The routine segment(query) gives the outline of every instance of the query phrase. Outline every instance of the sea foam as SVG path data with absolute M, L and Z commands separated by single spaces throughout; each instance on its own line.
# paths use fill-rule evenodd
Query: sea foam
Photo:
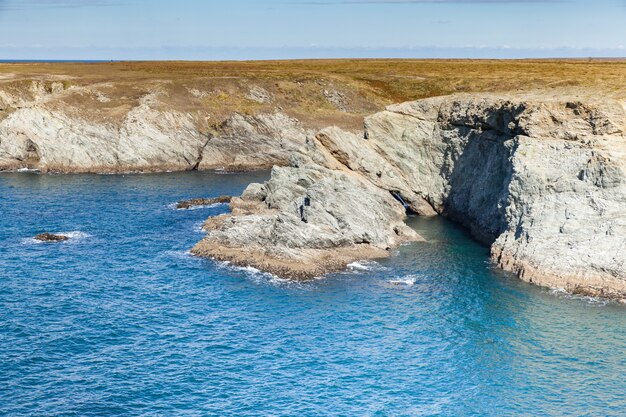
M 413 275 L 409 275 L 395 279 L 389 280 L 388 283 L 393 285 L 400 286 L 412 286 L 416 284 L 418 279 L 417 276 Z
M 78 243 L 92 237 L 92 235 L 81 231 L 71 231 L 67 232 L 54 232 L 53 234 L 67 237 L 69 240 L 55 243 L 59 244 L 63 244 Z M 33 237 L 28 238 L 21 239 L 21 243 L 25 245 L 37 245 L 47 243 L 36 239 Z

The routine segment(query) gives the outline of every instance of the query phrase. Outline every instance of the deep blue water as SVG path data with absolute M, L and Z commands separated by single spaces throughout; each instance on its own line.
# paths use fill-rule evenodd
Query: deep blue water
M 626 307 L 594 300 L 578 299 L 531 286 L 490 267 L 487 251 L 458 228 L 439 219 L 412 219 L 410 223 L 430 241 L 403 246 L 394 257 L 308 283 L 289 283 L 261 274 L 191 257 L 185 252 L 203 236 L 198 226 L 208 216 L 226 212 L 226 205 L 187 211 L 175 211 L 170 204 L 182 198 L 240 193 L 249 182 L 263 180 L 268 173 L 227 175 L 201 173 L 132 176 L 46 176 L 30 174 L 0 174 L 0 415 L 77 416 L 114 415 L 316 416 L 623 415 L 626 409 Z M 36 244 L 29 238 L 42 231 L 71 233 L 73 239 L 63 244 Z

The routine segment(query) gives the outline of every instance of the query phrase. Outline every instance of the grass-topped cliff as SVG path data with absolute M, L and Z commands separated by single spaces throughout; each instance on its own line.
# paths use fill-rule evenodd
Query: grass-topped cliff
M 614 60 L 521 60 L 509 61 L 487 60 L 301 60 L 295 61 L 221 62 L 121 62 L 99 63 L 24 63 L 0 64 L 0 119 L 14 108 L 36 101 L 46 101 L 46 107 L 96 122 L 119 122 L 146 94 L 158 92 L 158 107 L 191 113 L 199 129 L 219 124 L 233 113 L 254 114 L 281 110 L 303 122 L 306 127 L 320 128 L 331 124 L 350 129 L 360 128 L 363 116 L 373 113 L 392 103 L 462 92 L 512 92 L 541 90 L 545 93 L 567 91 L 570 96 L 580 90 L 618 98 L 626 97 L 626 61 Z

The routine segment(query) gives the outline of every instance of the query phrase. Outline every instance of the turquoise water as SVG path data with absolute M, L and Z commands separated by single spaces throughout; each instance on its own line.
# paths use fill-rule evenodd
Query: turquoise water
M 249 182 L 263 180 L 268 173 L 227 175 L 203 173 L 132 176 L 45 176 L 30 174 L 0 174 L 0 415 L 77 416 L 115 415 L 316 416 L 624 415 L 626 408 L 626 307 L 573 297 L 530 286 L 490 267 L 487 249 L 476 244 L 460 229 L 442 220 L 412 218 L 409 223 L 430 241 L 402 247 L 393 258 L 353 266 L 352 270 L 305 284 L 285 282 L 260 273 L 190 257 L 186 251 L 203 236 L 198 227 L 206 217 L 228 211 L 225 205 L 178 212 L 170 205 L 182 198 L 240 193 Z M 30 237 L 42 231 L 69 233 L 74 238 L 63 244 L 36 244 Z

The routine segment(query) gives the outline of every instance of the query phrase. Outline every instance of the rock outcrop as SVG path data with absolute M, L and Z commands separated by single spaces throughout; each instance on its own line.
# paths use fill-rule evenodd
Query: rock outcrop
M 502 268 L 515 272 L 524 280 L 542 285 L 565 288 L 570 291 L 596 293 L 602 288 L 603 295 L 621 297 L 626 293 L 626 166 L 625 118 L 624 109 L 619 103 L 585 104 L 573 102 L 509 100 L 493 97 L 452 97 L 398 105 L 367 120 L 367 136 L 372 147 L 404 175 L 391 183 L 400 188 L 407 201 L 424 200 L 436 211 L 468 227 L 477 238 L 491 246 L 493 259 Z M 420 204 L 413 208 L 420 212 Z
M 52 243 L 63 242 L 69 240 L 69 236 L 47 233 L 42 233 L 35 236 L 34 239 L 41 242 Z
M 242 170 L 257 169 L 269 169 L 276 165 L 287 165 L 292 154 L 305 143 L 307 136 L 313 134 L 302 127 L 299 121 L 281 112 L 267 114 L 249 115 L 235 114 L 219 127 L 213 138 L 205 144 L 198 167 L 205 170 L 212 169 Z
M 295 158 L 291 168 L 275 169 L 268 184 L 250 186 L 241 199 L 234 200 L 232 214 L 207 221 L 208 236 L 194 249 L 194 253 L 230 260 L 289 275 L 306 276 L 342 267 L 363 244 L 383 251 L 415 237 L 401 225 L 403 207 L 393 196 L 421 215 L 443 215 L 466 226 L 478 240 L 491 246 L 493 261 L 526 281 L 579 293 L 621 298 L 626 297 L 626 168 L 625 109 L 620 103 L 584 104 L 573 101 L 541 100 L 468 95 L 437 98 L 396 105 L 365 120 L 365 134 L 360 136 L 333 128 L 321 130 Z M 305 209 L 306 223 L 299 216 L 298 207 L 304 197 L 311 197 L 311 209 Z M 325 267 L 297 267 L 304 258 L 307 265 L 321 264 Z M 253 246 L 254 258 L 246 263 L 246 253 Z M 380 255 L 372 252 L 362 255 L 362 259 Z M 326 257 L 322 263 L 317 255 L 321 249 Z M 340 249 L 334 259 L 333 249 Z
M 176 209 L 190 209 L 194 207 L 203 206 L 207 206 L 215 204 L 226 203 L 230 203 L 233 198 L 230 196 L 219 196 L 221 197 L 209 198 L 198 198 L 180 201 L 176 205 Z
M 344 268 L 349 263 L 359 259 L 380 258 L 388 255 L 390 250 L 405 242 L 422 239 L 414 231 L 404 224 L 405 212 L 403 206 L 393 198 L 390 193 L 375 186 L 361 176 L 348 170 L 326 168 L 302 159 L 294 162 L 292 167 L 274 167 L 270 180 L 263 185 L 251 184 L 240 197 L 231 201 L 232 213 L 208 219 L 204 227 L 209 232 L 207 237 L 192 249 L 194 254 L 231 262 L 238 265 L 251 266 L 283 276 L 294 278 L 308 278 Z

